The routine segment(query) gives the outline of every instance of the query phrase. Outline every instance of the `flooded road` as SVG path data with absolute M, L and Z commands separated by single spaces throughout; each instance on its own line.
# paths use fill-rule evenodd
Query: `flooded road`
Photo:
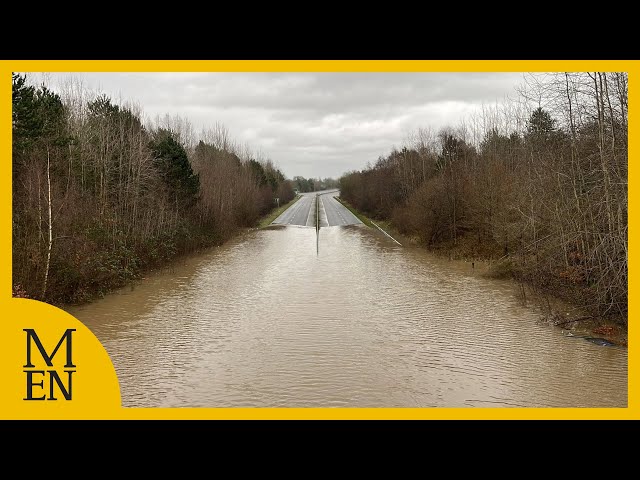
M 580 339 L 564 337 L 560 329 L 538 324 L 539 313 L 520 302 L 516 287 L 509 282 L 485 279 L 465 264 L 440 259 L 419 248 L 398 245 L 365 225 L 321 228 L 317 247 L 315 228 L 279 227 L 253 231 L 209 252 L 178 261 L 171 269 L 151 274 L 140 282 L 90 304 L 67 309 L 95 333 L 110 355 L 118 374 L 124 406 L 153 407 L 623 407 L 627 405 L 627 349 L 618 347 L 602 347 Z

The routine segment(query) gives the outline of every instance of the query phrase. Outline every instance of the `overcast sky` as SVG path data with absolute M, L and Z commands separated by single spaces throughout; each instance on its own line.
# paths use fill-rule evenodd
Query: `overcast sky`
M 134 101 L 142 107 L 146 117 L 153 119 L 158 115 L 178 114 L 189 119 L 197 131 L 220 122 L 226 126 L 235 141 L 249 144 L 273 160 L 289 178 L 298 175 L 306 177 L 338 177 L 346 171 L 363 169 L 368 161 L 374 163 L 379 156 L 388 154 L 393 146 L 399 147 L 409 132 L 423 126 L 431 126 L 437 129 L 446 125 L 455 125 L 468 113 L 483 104 L 494 104 L 513 94 L 515 86 L 522 82 L 523 73 L 176 73 L 159 73 L 98 73 L 48 74 L 52 86 L 70 76 L 81 77 L 87 88 L 103 92 L 114 98 Z

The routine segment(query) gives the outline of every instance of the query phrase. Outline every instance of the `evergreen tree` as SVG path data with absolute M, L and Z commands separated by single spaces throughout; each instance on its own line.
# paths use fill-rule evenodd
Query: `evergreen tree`
M 263 167 L 259 162 L 251 158 L 248 162 L 248 168 L 253 174 L 256 180 L 257 187 L 262 187 L 266 185 L 268 180 Z
M 527 128 L 528 135 L 541 136 L 546 136 L 552 133 L 556 128 L 556 120 L 551 117 L 550 113 L 539 107 L 533 111 L 528 121 Z
M 12 138 L 14 158 L 24 156 L 31 149 L 39 145 L 54 146 L 60 146 L 65 144 L 67 140 L 64 134 L 65 124 L 65 109 L 59 96 L 48 89 L 43 85 L 37 89 L 33 86 L 27 85 L 25 76 L 13 74 L 12 93 Z
M 189 207 L 193 205 L 197 198 L 200 186 L 199 181 L 199 175 L 194 173 L 188 159 L 187 154 L 182 145 L 175 140 L 170 132 L 166 131 L 160 131 L 155 140 L 151 142 L 150 147 L 154 157 L 154 162 L 160 174 L 168 188 L 171 201 L 182 207 Z

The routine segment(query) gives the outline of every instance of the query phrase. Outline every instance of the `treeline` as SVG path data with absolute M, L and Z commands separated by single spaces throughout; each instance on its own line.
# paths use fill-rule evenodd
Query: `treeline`
M 405 147 L 379 159 L 373 167 L 346 174 L 340 179 L 341 196 L 358 209 L 376 218 L 387 219 L 404 234 L 414 237 L 432 249 L 442 249 L 465 257 L 497 259 L 498 270 L 527 282 L 540 289 L 558 294 L 580 303 L 595 315 L 613 315 L 627 321 L 628 264 L 628 200 L 627 73 L 590 72 L 531 76 L 517 98 L 492 109 L 485 108 L 456 128 L 446 128 L 436 132 L 424 127 L 412 134 Z
M 255 225 L 260 217 L 272 209 L 277 196 L 283 204 L 294 197 L 292 184 L 270 160 L 256 158 L 231 141 L 225 128 L 220 125 L 202 134 L 202 140 L 196 141 L 189 123 L 183 119 L 167 117 L 153 126 L 144 126 L 140 111 L 132 106 L 118 105 L 104 95 L 92 95 L 71 83 L 61 95 L 44 86 L 30 85 L 25 76 L 13 74 L 12 146 L 13 150 L 13 272 L 14 294 L 55 303 L 80 302 L 124 284 L 137 277 L 146 269 L 160 265 L 178 254 L 223 242 L 240 228 Z
M 337 188 L 339 187 L 339 180 L 331 178 L 327 178 L 323 179 L 319 178 L 317 179 L 309 178 L 307 179 L 301 176 L 295 176 L 293 179 L 293 184 L 295 189 L 300 193 L 311 192 L 330 189 Z

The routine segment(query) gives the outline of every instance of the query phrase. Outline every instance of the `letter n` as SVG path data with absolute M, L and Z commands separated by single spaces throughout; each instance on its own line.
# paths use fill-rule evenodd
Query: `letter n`
M 66 400 L 71 400 L 72 396 L 72 374 L 75 372 L 70 370 L 65 370 L 66 373 L 68 373 L 68 390 L 64 385 L 58 374 L 55 370 L 50 370 L 48 371 L 50 378 L 50 394 L 48 400 L 57 400 L 54 395 L 54 380 Z

